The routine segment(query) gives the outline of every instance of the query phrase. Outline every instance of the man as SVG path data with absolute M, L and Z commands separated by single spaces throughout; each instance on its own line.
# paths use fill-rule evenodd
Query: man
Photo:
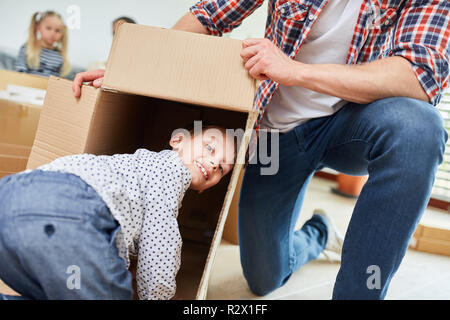
M 447 136 L 440 113 L 434 107 L 440 100 L 449 78 L 449 29 L 450 1 L 360 0 L 318 1 L 302 0 L 296 1 L 270 0 L 265 39 L 248 39 L 244 41 L 241 56 L 251 76 L 261 81 L 255 99 L 255 106 L 259 112 L 256 129 L 279 129 L 279 171 L 274 175 L 261 175 L 262 164 L 248 165 L 244 176 L 239 205 L 239 242 L 243 272 L 250 288 L 255 294 L 264 295 L 282 286 L 296 270 L 319 255 L 325 249 L 339 249 L 339 237 L 325 214 L 315 214 L 300 230 L 294 231 L 306 188 L 314 172 L 326 166 L 348 174 L 361 175 L 369 174 L 369 178 L 358 199 L 345 237 L 341 265 L 333 291 L 333 299 L 383 299 L 407 249 L 408 243 L 427 205 L 437 167 L 442 162 Z M 210 0 L 198 2 L 173 28 L 218 36 L 235 28 L 264 1 L 248 0 L 226 1 Z M 79 75 L 74 83 L 74 94 L 79 97 L 81 82 L 94 80 L 93 86 L 100 87 L 103 71 Z M 373 275 L 378 281 L 371 281 Z

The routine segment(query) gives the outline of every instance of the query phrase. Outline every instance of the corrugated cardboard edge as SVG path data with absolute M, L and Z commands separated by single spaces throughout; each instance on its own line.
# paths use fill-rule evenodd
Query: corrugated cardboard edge
M 119 88 L 111 88 L 106 86 L 102 86 L 101 89 L 106 91 L 123 94 L 132 94 L 151 97 L 159 99 L 189 104 L 194 104 L 199 106 L 208 107 L 225 110 L 229 110 L 239 112 L 247 112 L 247 110 L 244 110 L 240 107 L 236 107 L 232 105 L 222 105 L 220 106 L 216 103 L 201 103 L 193 101 L 189 99 L 176 98 L 165 95 L 158 95 L 154 94 L 150 95 L 144 91 L 136 90 L 132 90 L 132 91 Z
M 238 180 L 240 172 L 241 172 L 245 158 L 246 153 L 256 119 L 258 114 L 256 110 L 252 110 L 249 114 L 247 121 L 245 133 L 236 161 L 237 164 L 234 167 L 222 208 L 219 217 L 215 232 L 210 247 L 205 266 L 197 293 L 196 300 L 204 300 L 206 299 L 210 275 L 218 248 L 221 242 L 223 231 L 227 216 Z
M 35 139 L 27 165 L 27 169 L 34 169 L 42 165 L 50 162 L 59 157 L 74 154 L 83 153 L 85 149 L 85 145 L 89 135 L 93 114 L 95 110 L 100 90 L 89 86 L 82 86 L 83 93 L 81 98 L 77 99 L 73 96 L 72 87 L 72 81 L 56 77 L 50 77 L 48 85 L 47 93 L 41 113 Z M 72 132 L 68 131 L 67 127 L 80 127 L 80 123 L 76 122 L 81 118 L 88 118 L 87 130 L 81 130 L 85 133 L 80 137 Z M 63 140 L 66 144 L 67 141 L 74 142 L 74 137 L 79 140 L 77 144 L 63 147 Z M 61 118 L 57 119 L 57 114 L 61 114 Z

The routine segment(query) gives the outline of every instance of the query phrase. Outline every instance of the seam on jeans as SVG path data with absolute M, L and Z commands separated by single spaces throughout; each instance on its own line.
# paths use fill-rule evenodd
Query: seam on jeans
M 28 263 L 26 263 L 26 260 L 23 254 L 24 253 L 23 240 L 22 236 L 17 231 L 22 224 L 18 221 L 17 217 L 12 217 L 11 221 L 11 225 L 14 231 L 8 235 L 16 240 L 15 242 L 18 248 L 15 253 L 18 260 L 21 266 L 26 273 L 29 278 L 30 279 L 26 280 L 32 282 L 35 286 L 39 288 L 45 297 L 47 297 L 47 293 L 36 279 L 38 279 L 34 271 L 34 268 Z M 36 297 L 29 297 L 33 299 L 36 299 Z
M 315 167 L 307 155 L 308 154 L 305 147 L 303 145 L 300 140 L 301 140 L 299 136 L 301 134 L 302 141 L 303 140 L 305 140 L 305 136 L 302 127 L 299 127 L 303 125 L 302 123 L 300 126 L 293 129 L 294 131 L 295 138 L 297 142 L 297 147 L 299 151 L 305 154 L 306 159 L 308 163 L 308 169 L 313 172 L 316 170 Z M 302 133 L 298 133 L 297 130 L 298 128 L 301 132 Z
M 293 251 L 293 246 L 291 247 L 290 245 L 293 240 L 294 235 L 295 231 L 295 225 L 297 221 L 297 220 L 293 221 L 293 211 L 297 202 L 298 196 L 300 194 L 300 190 L 303 188 L 304 184 L 302 185 L 301 185 L 297 193 L 297 198 L 292 207 L 290 211 L 291 212 L 290 219 L 289 227 L 289 231 L 292 230 L 292 232 L 290 232 L 288 242 L 289 240 L 288 246 L 289 244 L 289 274 L 288 278 L 292 275 L 294 271 L 294 267 L 297 263 L 298 262 L 298 258 L 295 254 L 295 252 L 291 252 L 292 249 Z M 310 175 L 314 173 L 312 173 L 305 179 L 305 183 L 307 180 L 309 184 Z M 300 215 L 301 211 L 299 214 Z M 283 281 L 285 280 L 284 278 Z
M 115 221 L 116 225 L 110 234 L 110 237 L 107 242 L 108 246 L 108 250 L 104 253 L 106 253 L 106 262 L 109 266 L 110 265 L 109 260 L 119 259 L 124 261 L 125 269 L 125 273 L 126 273 L 130 272 L 128 268 L 126 268 L 127 264 L 125 260 L 119 255 L 119 250 L 116 244 L 116 242 L 117 234 L 122 231 L 122 228 L 120 224 L 116 219 Z M 114 283 L 112 280 L 109 284 L 110 293 L 112 301 L 113 300 L 120 298 L 116 296 L 115 288 L 116 289 L 117 289 L 114 285 Z M 131 287 L 132 295 L 134 295 L 135 291 L 134 293 L 133 283 L 131 283 Z M 117 256 L 115 253 L 111 255 L 112 251 L 111 250 L 117 251 Z M 124 289 L 121 285 L 120 289 L 122 290 Z M 117 280 L 117 277 L 115 277 L 114 280 Z

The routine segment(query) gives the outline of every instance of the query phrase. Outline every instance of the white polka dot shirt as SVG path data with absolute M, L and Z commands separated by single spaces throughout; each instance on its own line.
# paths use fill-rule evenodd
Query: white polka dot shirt
M 137 256 L 137 267 L 136 280 L 139 299 L 160 300 L 170 299 L 175 294 L 176 288 L 175 278 L 181 263 L 181 250 L 182 242 L 177 221 L 177 217 L 183 197 L 191 182 L 192 177 L 189 171 L 184 165 L 176 152 L 169 150 L 165 150 L 158 153 L 149 151 L 145 149 L 139 149 L 133 154 L 121 154 L 110 156 L 98 156 L 87 154 L 68 156 L 57 159 L 50 163 L 37 169 L 71 173 L 80 177 L 97 191 L 109 208 L 115 219 L 120 223 L 121 229 L 117 234 L 116 241 L 120 256 L 130 265 L 129 254 Z

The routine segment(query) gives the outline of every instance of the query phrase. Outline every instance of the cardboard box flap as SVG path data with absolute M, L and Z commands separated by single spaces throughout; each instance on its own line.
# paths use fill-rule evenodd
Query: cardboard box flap
M 247 112 L 252 108 L 256 87 L 256 81 L 250 77 L 244 66 L 240 54 L 242 47 L 241 41 L 232 39 L 215 37 L 186 32 L 132 24 L 122 24 L 115 36 L 108 61 L 103 84 L 104 88 L 135 94 L 200 105 Z
M 196 297 L 197 300 L 205 300 L 207 297 L 207 293 L 210 275 L 221 240 L 226 220 L 240 174 L 244 166 L 245 160 L 245 155 L 251 138 L 252 130 L 257 118 L 257 112 L 254 111 L 249 114 L 246 125 L 244 138 L 238 151 L 235 167 L 233 169 L 231 177 L 219 217 L 215 232 L 213 237 L 205 266 Z
M 50 77 L 48 84 L 48 89 L 43 108 L 40 115 L 39 125 L 29 159 L 27 169 L 34 169 L 55 159 L 67 155 L 84 153 L 86 142 L 88 138 L 89 130 L 97 99 L 100 90 L 88 86 L 84 86 L 82 95 L 80 99 L 76 99 L 73 95 L 72 88 L 72 82 L 64 79 L 54 77 Z

